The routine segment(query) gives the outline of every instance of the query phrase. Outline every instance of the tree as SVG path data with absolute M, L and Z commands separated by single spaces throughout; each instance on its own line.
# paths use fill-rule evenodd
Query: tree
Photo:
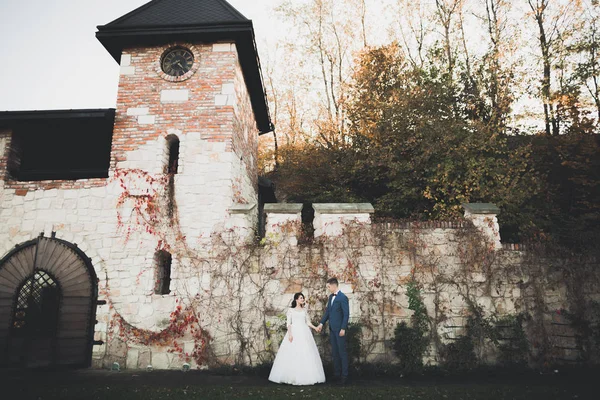
M 531 178 L 526 148 L 509 151 L 506 138 L 481 121 L 471 118 L 468 110 L 445 77 L 445 73 L 435 66 L 424 69 L 413 68 L 401 55 L 397 44 L 369 50 L 359 60 L 350 110 L 351 126 L 353 191 L 361 198 L 373 198 L 379 212 L 397 217 L 422 216 L 429 218 L 444 218 L 456 216 L 462 212 L 461 203 L 476 201 L 494 201 L 503 206 L 512 202 L 522 202 L 532 194 Z
M 373 202 L 378 216 L 425 219 L 446 219 L 462 215 L 461 202 L 494 202 L 502 208 L 500 216 L 503 238 L 510 241 L 545 236 L 566 243 L 572 237 L 596 234 L 599 179 L 596 172 L 598 155 L 597 122 L 590 114 L 591 105 L 600 119 L 596 3 L 589 5 L 583 31 L 577 12 L 580 2 L 568 0 L 529 0 L 518 5 L 508 0 L 438 0 L 428 3 L 396 0 L 399 44 L 394 42 L 370 48 L 367 3 L 362 0 L 306 0 L 279 8 L 293 22 L 291 32 L 297 42 L 282 45 L 285 70 L 267 69 L 267 84 L 274 97 L 279 130 L 278 152 L 279 168 L 270 175 L 277 185 L 280 199 L 302 202 Z M 536 21 L 534 49 L 540 47 L 541 83 L 538 94 L 543 99 L 545 135 L 537 136 L 538 130 L 516 125 L 523 94 L 528 92 L 538 61 L 527 57 L 533 48 L 523 46 L 522 25 L 527 20 Z M 520 5 L 531 12 L 515 20 L 514 15 L 523 11 Z M 541 122 L 540 113 L 521 115 Z
M 597 114 L 596 119 L 600 122 L 600 7 L 597 1 L 593 0 L 586 3 L 585 10 L 585 23 L 581 31 L 582 33 L 573 47 L 574 51 L 579 54 L 580 58 L 577 65 L 576 75 L 582 85 L 587 91 L 593 100 Z
M 543 103 L 545 123 L 545 131 L 547 135 L 558 135 L 560 131 L 560 120 L 557 116 L 557 112 L 552 92 L 552 80 L 553 64 L 556 59 L 560 59 L 564 49 L 564 45 L 567 36 L 571 34 L 576 26 L 575 20 L 580 4 L 580 0 L 527 0 L 531 11 L 531 15 L 536 23 L 543 70 L 541 82 L 541 95 Z
M 351 77 L 354 54 L 368 43 L 368 30 L 365 22 L 368 10 L 365 2 L 361 0 L 309 0 L 301 2 L 284 1 L 276 10 L 290 23 L 292 33 L 290 39 L 294 43 L 286 49 L 297 52 L 307 67 L 305 71 L 310 78 L 313 91 L 304 101 L 313 104 L 315 112 L 312 119 L 314 125 L 313 133 L 321 144 L 330 148 L 343 145 L 346 115 L 347 86 Z
M 397 0 L 395 5 L 394 12 L 396 19 L 394 23 L 397 25 L 398 35 L 398 39 L 402 45 L 403 51 L 406 57 L 414 67 L 422 67 L 424 66 L 429 44 L 429 39 L 433 30 L 431 26 L 431 10 L 422 2 L 417 2 L 409 0 Z
M 485 4 L 485 14 L 481 18 L 486 26 L 490 46 L 483 60 L 483 69 L 487 76 L 487 80 L 483 80 L 485 85 L 488 89 L 487 94 L 490 104 L 490 124 L 501 132 L 505 132 L 507 119 L 509 115 L 514 97 L 512 90 L 513 76 L 510 67 L 505 67 L 506 54 L 511 52 L 509 39 L 508 22 L 511 9 L 511 2 L 507 0 L 483 0 Z
M 447 72 L 449 79 L 452 79 L 455 63 L 456 62 L 454 54 L 452 32 L 455 23 L 455 19 L 459 17 L 462 8 L 464 4 L 464 0 L 435 0 L 436 8 L 436 15 L 438 20 L 442 27 L 443 44 L 445 53 L 445 59 L 447 66 Z

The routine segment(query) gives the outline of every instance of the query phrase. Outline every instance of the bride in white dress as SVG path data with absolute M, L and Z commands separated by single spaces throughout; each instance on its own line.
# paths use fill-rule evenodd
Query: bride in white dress
M 294 385 L 311 385 L 325 382 L 325 374 L 320 356 L 310 328 L 317 330 L 311 322 L 305 307 L 305 299 L 303 293 L 295 293 L 291 308 L 287 312 L 287 332 L 280 346 L 272 367 L 269 380 L 276 383 L 284 383 Z

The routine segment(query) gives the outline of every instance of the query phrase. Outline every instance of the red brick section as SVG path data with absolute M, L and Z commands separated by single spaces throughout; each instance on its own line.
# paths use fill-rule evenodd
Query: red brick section
M 203 139 L 218 142 L 227 142 L 227 148 L 231 150 L 234 114 L 233 106 L 215 106 L 215 95 L 221 94 L 223 83 L 234 83 L 237 59 L 236 51 L 224 52 L 213 52 L 213 44 L 197 44 L 193 46 L 184 42 L 167 46 L 125 49 L 124 54 L 131 54 L 131 66 L 135 68 L 135 75 L 121 75 L 118 94 L 111 161 L 111 168 L 115 167 L 117 162 L 126 160 L 128 152 L 135 149 L 149 141 L 168 134 L 168 129 L 175 129 L 184 132 L 200 132 Z M 162 78 L 158 64 L 163 53 L 173 45 L 178 45 L 189 48 L 194 52 L 195 63 L 199 63 L 199 67 L 192 76 L 182 82 L 172 82 Z M 189 89 L 189 97 L 187 102 L 179 103 L 160 103 L 161 90 L 180 90 Z M 127 116 L 127 109 L 140 107 L 149 107 L 149 115 L 155 115 L 155 125 L 138 125 L 136 116 Z

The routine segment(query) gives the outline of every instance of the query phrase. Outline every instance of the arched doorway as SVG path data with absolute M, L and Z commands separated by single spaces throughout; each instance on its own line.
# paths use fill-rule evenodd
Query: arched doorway
M 19 245 L 0 261 L 0 365 L 11 366 L 38 367 L 54 365 L 89 366 L 91 361 L 97 292 L 97 278 L 90 260 L 78 247 L 61 239 L 40 237 L 36 239 Z

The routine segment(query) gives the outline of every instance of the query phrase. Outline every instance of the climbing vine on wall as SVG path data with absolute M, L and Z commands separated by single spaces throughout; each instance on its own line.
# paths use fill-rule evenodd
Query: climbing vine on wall
M 328 301 L 324 285 L 328 277 L 337 276 L 343 284 L 343 290 L 351 290 L 353 334 L 359 339 L 357 361 L 369 361 L 380 348 L 399 343 L 398 338 L 413 334 L 419 345 L 407 350 L 395 349 L 400 359 L 413 350 L 412 367 L 422 362 L 447 363 L 488 359 L 490 352 L 510 360 L 512 354 L 527 347 L 526 340 L 534 326 L 526 316 L 534 314 L 536 301 L 543 301 L 542 291 L 527 298 L 509 296 L 515 288 L 526 288 L 520 281 L 542 269 L 539 262 L 528 265 L 515 259 L 514 253 L 499 251 L 467 221 L 459 220 L 438 227 L 412 222 L 387 222 L 369 224 L 353 221 L 343 224 L 343 234 L 336 237 L 322 237 L 296 244 L 288 238 L 297 236 L 300 228 L 297 222 L 277 224 L 269 230 L 276 231 L 259 242 L 241 236 L 236 228 L 218 227 L 217 233 L 189 241 L 180 226 L 177 205 L 173 196 L 173 181 L 168 175 L 154 176 L 139 170 L 118 170 L 115 176 L 122 191 L 118 201 L 119 226 L 127 233 L 123 240 L 142 237 L 154 239 L 157 250 L 168 250 L 177 262 L 177 283 L 171 295 L 178 299 L 165 327 L 142 330 L 121 316 L 119 300 L 114 302 L 112 327 L 115 335 L 132 345 L 161 347 L 199 365 L 230 363 L 254 365 L 271 361 L 282 337 L 283 324 L 280 319 L 295 291 L 303 291 L 308 298 L 309 313 L 316 322 Z M 144 284 L 149 267 L 143 266 L 136 280 L 137 289 Z M 521 335 L 517 346 L 509 346 L 500 333 L 514 337 Z M 327 337 L 316 336 L 325 356 L 328 352 Z M 456 348 L 466 350 L 467 357 L 462 361 L 453 356 Z M 186 353 L 189 343 L 193 343 L 193 351 Z M 107 283 L 107 297 L 112 297 Z

